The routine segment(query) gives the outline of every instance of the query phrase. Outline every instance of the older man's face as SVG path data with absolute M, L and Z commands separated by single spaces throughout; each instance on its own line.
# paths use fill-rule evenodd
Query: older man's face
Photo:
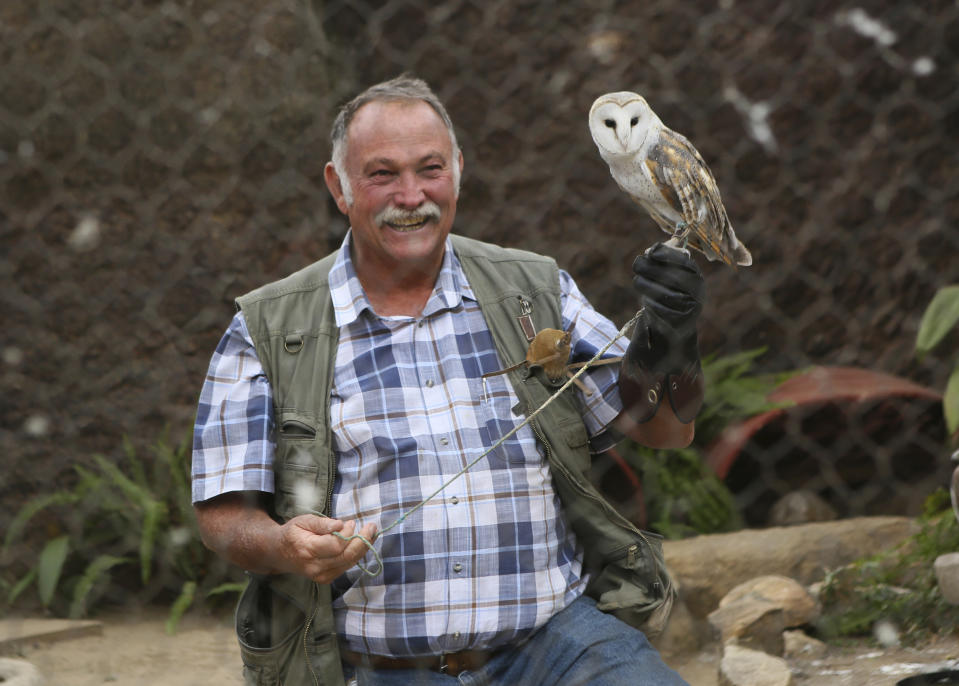
M 336 182 L 329 184 L 339 207 L 349 217 L 353 233 L 353 255 L 359 273 L 372 274 L 378 270 L 415 267 L 431 271 L 438 270 L 442 260 L 446 238 L 452 227 L 456 205 L 453 167 L 462 163 L 460 158 L 455 159 L 448 131 L 439 115 L 426 102 L 371 102 L 358 110 L 349 126 L 345 167 L 353 192 L 353 204 L 348 206 Z

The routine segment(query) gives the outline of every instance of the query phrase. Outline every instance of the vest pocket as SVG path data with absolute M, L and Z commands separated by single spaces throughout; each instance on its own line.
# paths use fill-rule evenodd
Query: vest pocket
M 645 532 L 635 536 L 634 542 L 620 546 L 603 556 L 604 566 L 591 584 L 592 595 L 596 598 L 598 608 L 611 613 L 623 621 L 642 630 L 649 636 L 654 636 L 663 629 L 676 595 L 676 591 L 664 562 L 661 537 L 651 532 Z
M 317 456 L 317 451 L 324 450 L 317 437 L 318 425 L 314 419 L 302 413 L 290 410 L 277 410 L 277 435 L 275 461 L 275 507 L 277 514 L 286 519 L 313 511 L 325 513 L 330 482 L 329 469 L 319 470 L 319 464 L 324 462 Z
M 243 664 L 244 681 L 249 686 L 273 686 L 287 682 L 289 671 L 298 657 L 299 640 L 307 619 L 305 609 L 285 595 L 274 592 L 267 577 L 252 575 L 250 581 L 240 598 L 236 613 L 236 630 Z
M 317 428 L 316 422 L 310 417 L 298 412 L 286 410 L 281 410 L 277 412 L 277 424 L 279 427 L 279 440 L 310 440 L 315 439 Z
M 569 466 L 581 475 L 587 474 L 590 468 L 591 456 L 588 449 L 589 435 L 583 422 L 578 417 L 558 423 L 556 436 L 555 440 L 562 440 L 567 448 L 566 453 L 570 455 Z

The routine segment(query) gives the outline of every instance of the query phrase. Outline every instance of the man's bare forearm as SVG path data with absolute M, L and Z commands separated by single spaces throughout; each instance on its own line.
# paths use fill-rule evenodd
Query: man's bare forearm
M 346 522 L 310 514 L 300 515 L 280 525 L 268 513 L 269 494 L 225 493 L 195 506 L 202 539 L 206 546 L 230 562 L 246 570 L 260 574 L 292 573 L 309 578 L 319 583 L 328 583 L 357 563 L 367 552 L 366 541 L 372 541 L 376 534 L 376 525 L 368 522 L 354 539 L 355 521 Z
M 244 493 L 228 493 L 194 505 L 203 544 L 231 563 L 248 571 L 261 574 L 272 574 L 284 571 L 269 562 L 282 559 L 276 550 L 279 537 L 280 525 L 272 519 L 266 510 L 266 494 Z

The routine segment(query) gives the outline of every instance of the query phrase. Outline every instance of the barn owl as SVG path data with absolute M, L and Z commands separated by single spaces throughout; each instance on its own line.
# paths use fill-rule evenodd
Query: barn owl
M 589 114 L 589 126 L 592 137 L 618 186 L 648 212 L 661 229 L 673 236 L 666 243 L 674 247 L 683 247 L 687 244 L 703 253 L 710 261 L 721 260 L 728 264 L 747 266 L 753 262 L 750 253 L 737 238 L 727 216 L 715 179 L 700 154 L 685 137 L 665 126 L 643 97 L 633 92 L 613 92 L 601 96 L 594 101 Z

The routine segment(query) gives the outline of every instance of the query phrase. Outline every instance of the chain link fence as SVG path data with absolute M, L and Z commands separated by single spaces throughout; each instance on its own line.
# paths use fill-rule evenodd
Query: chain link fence
M 953 0 L 824 2 L 587 0 L 572 2 L 437 0 L 259 0 L 4 0 L 0 5 L 0 299 L 4 325 L 0 334 L 0 448 L 3 452 L 1 528 L 27 495 L 69 482 L 94 453 L 118 456 L 124 438 L 145 451 L 165 432 L 175 441 L 188 435 L 208 359 L 231 316 L 233 297 L 306 265 L 338 246 L 347 228 L 325 190 L 321 172 L 329 156 L 328 132 L 336 107 L 365 86 L 406 71 L 425 78 L 448 105 L 467 160 L 455 232 L 552 255 L 572 274 L 596 307 L 621 323 L 637 308 L 628 269 L 634 255 L 664 236 L 616 187 L 589 137 L 586 116 L 594 97 L 611 90 L 642 92 L 667 125 L 688 136 L 711 164 L 736 231 L 755 257 L 749 269 L 704 264 L 709 294 L 700 341 L 704 353 L 724 355 L 764 346 L 754 371 L 781 372 L 817 365 L 855 366 L 897 375 L 941 391 L 956 353 L 956 338 L 921 363 L 912 352 L 920 315 L 938 287 L 959 281 L 959 5 Z M 828 403 L 790 413 L 757 434 L 727 476 L 748 523 L 762 525 L 775 498 L 800 487 L 815 490 L 843 516 L 884 512 L 910 513 L 951 470 L 938 402 L 891 396 L 866 403 Z

